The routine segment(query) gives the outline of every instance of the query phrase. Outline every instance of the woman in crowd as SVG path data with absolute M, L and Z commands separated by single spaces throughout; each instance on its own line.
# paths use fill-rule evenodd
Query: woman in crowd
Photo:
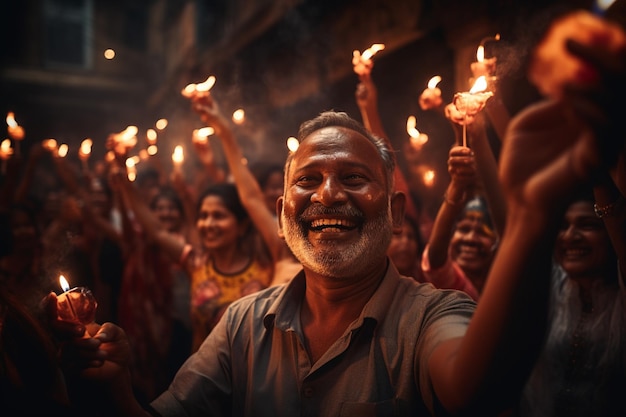
M 301 269 L 301 265 L 295 258 L 283 239 L 278 236 L 278 225 L 276 217 L 276 200 L 282 193 L 283 178 L 276 173 L 283 173 L 274 169 L 268 169 L 262 179 L 262 183 L 259 183 L 247 165 L 243 161 L 243 153 L 226 119 L 221 112 L 217 103 L 209 92 L 197 92 L 192 98 L 193 108 L 201 117 L 203 121 L 215 129 L 215 133 L 220 139 L 240 200 L 250 217 L 256 231 L 261 239 L 256 239 L 256 253 L 260 255 L 266 253 L 273 270 L 271 285 L 277 285 L 285 283 L 292 279 Z M 199 153 L 203 153 L 208 145 L 196 143 L 196 148 Z

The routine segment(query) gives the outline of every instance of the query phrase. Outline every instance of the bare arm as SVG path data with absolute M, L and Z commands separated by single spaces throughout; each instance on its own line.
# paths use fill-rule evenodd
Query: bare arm
M 211 95 L 207 94 L 193 98 L 193 108 L 201 117 L 203 121 L 215 129 L 215 132 L 220 138 L 229 167 L 235 181 L 240 199 L 252 220 L 255 227 L 261 235 L 270 252 L 274 262 L 289 256 L 288 249 L 283 239 L 279 237 L 277 224 L 274 214 L 267 209 L 264 194 L 256 179 L 248 167 L 243 161 L 243 154 L 226 119 L 222 114 Z
M 373 82 L 369 73 L 360 75 L 360 82 L 355 93 L 356 101 L 360 111 L 364 126 L 371 132 L 380 138 L 384 139 L 390 149 L 394 149 L 383 127 L 378 109 L 377 98 L 377 89 Z M 394 180 L 396 189 L 405 193 L 407 195 L 405 212 L 414 218 L 419 218 L 417 209 L 414 204 L 411 195 L 407 180 L 397 165 L 394 174 Z
M 180 260 L 186 244 L 162 227 L 157 218 L 152 212 L 146 202 L 141 199 L 140 195 L 135 189 L 133 185 L 121 171 L 112 175 L 112 179 L 119 188 L 122 201 L 126 210 L 130 209 L 135 220 L 139 222 L 147 236 L 157 244 L 174 260 Z
M 432 269 L 439 269 L 448 260 L 448 251 L 457 218 L 463 210 L 467 199 L 476 182 L 476 169 L 473 155 L 469 147 L 455 146 L 449 152 L 448 169 L 451 179 L 446 191 L 444 199 L 435 219 L 428 243 L 428 259 Z
M 484 190 L 485 197 L 487 201 L 490 213 L 497 233 L 501 235 L 504 227 L 506 214 L 506 206 L 500 183 L 498 177 L 498 165 L 494 154 L 488 141 L 485 129 L 483 117 L 479 114 L 471 124 L 467 127 L 470 138 L 471 147 L 474 152 L 476 164 L 476 169 Z

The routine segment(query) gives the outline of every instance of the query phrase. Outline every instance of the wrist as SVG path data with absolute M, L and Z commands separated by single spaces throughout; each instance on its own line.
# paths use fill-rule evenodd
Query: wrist
M 451 206 L 456 207 L 458 207 L 464 205 L 466 201 L 466 194 L 465 192 L 459 193 L 452 192 L 449 190 L 444 193 L 444 202 Z
M 609 217 L 613 215 L 624 206 L 624 198 L 621 194 L 616 200 L 608 204 L 599 204 L 598 202 L 594 203 L 594 211 L 597 217 L 600 218 Z

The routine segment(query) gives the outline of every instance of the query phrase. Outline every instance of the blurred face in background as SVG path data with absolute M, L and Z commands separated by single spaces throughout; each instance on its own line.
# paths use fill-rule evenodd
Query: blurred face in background
M 493 258 L 495 246 L 497 240 L 494 232 L 489 225 L 485 223 L 482 212 L 474 212 L 470 211 L 465 213 L 465 215 L 458 221 L 450 243 L 450 250 L 452 259 L 467 273 L 472 274 L 486 274 L 491 264 Z
M 418 238 L 414 227 L 410 221 L 405 219 L 402 225 L 401 232 L 393 234 L 391 240 L 387 253 L 390 258 L 395 265 L 399 272 L 403 275 L 412 277 L 415 273 L 415 269 L 419 260 L 420 247 Z
M 154 212 L 162 226 L 169 232 L 179 232 L 182 226 L 182 213 L 179 207 L 172 199 L 165 196 L 156 196 L 152 206 L 152 211 Z
M 571 278 L 586 278 L 605 277 L 607 272 L 614 269 L 617 262 L 616 257 L 603 221 L 595 215 L 592 201 L 579 201 L 570 205 L 565 214 L 557 239 L 555 247 L 555 259 Z

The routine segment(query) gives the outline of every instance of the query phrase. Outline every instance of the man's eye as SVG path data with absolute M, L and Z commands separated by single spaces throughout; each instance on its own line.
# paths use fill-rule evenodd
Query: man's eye
M 353 183 L 357 182 L 361 182 L 365 181 L 366 178 L 363 175 L 354 173 L 352 174 L 350 174 L 345 177 L 345 181 Z
M 309 185 L 315 183 L 315 179 L 314 177 L 306 176 L 302 176 L 297 179 L 296 184 L 301 185 Z

